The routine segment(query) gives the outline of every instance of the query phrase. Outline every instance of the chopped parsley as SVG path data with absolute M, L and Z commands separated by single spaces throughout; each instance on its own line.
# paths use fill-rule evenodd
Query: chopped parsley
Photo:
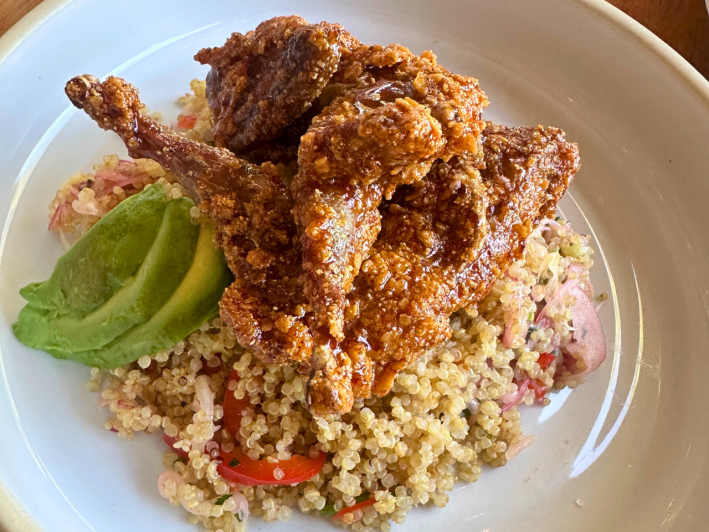
M 536 326 L 532 325 L 531 325 L 528 330 L 526 337 L 526 341 L 528 341 L 530 338 L 532 333 L 536 330 L 537 330 Z
M 334 516 L 337 512 L 335 509 L 334 504 L 330 504 L 325 506 L 324 506 L 322 510 L 321 511 L 321 515 L 326 518 L 330 518 Z
M 229 466 L 231 467 L 235 467 L 239 465 L 240 465 L 240 461 L 235 458 L 229 462 Z
M 463 417 L 467 418 L 468 420 L 471 416 L 472 415 L 470 410 L 469 408 L 465 408 L 462 412 Z
M 188 463 L 188 460 L 183 457 L 178 457 L 175 461 L 174 463 L 179 462 L 186 464 Z
M 225 501 L 229 499 L 232 495 L 233 494 L 229 493 L 219 497 L 215 502 L 215 505 L 219 505 L 219 506 L 223 505 Z
M 371 498 L 371 494 L 369 492 L 365 491 L 360 495 L 356 497 L 355 498 L 356 503 L 361 503 L 366 501 L 370 499 Z
M 240 513 L 236 513 L 235 515 L 236 519 L 240 522 L 242 522 L 242 519 Z

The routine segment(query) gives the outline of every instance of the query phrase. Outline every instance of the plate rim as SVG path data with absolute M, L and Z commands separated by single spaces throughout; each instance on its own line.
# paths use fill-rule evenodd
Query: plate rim
M 606 0 L 572 0 L 580 5 L 590 13 L 601 17 L 634 38 L 652 52 L 667 66 L 674 70 L 701 98 L 709 109 L 709 81 L 686 59 L 659 37 L 639 22 Z M 12 53 L 23 41 L 30 37 L 46 20 L 75 0 L 44 0 L 26 14 L 0 37 L 0 68 Z M 709 0 L 705 1 L 709 7 Z
M 709 114 L 709 81 L 690 63 L 669 45 L 639 22 L 605 0 L 573 0 L 591 16 L 599 17 L 623 33 L 632 38 L 652 54 L 682 82 L 695 93 Z M 72 2 L 74 0 L 44 0 L 26 14 L 0 37 L 0 69 L 18 47 L 35 33 L 45 22 Z M 24 508 L 20 500 L 16 498 L 7 485 L 0 478 L 0 506 L 5 510 L 0 521 L 0 529 L 5 526 L 8 532 L 41 532 L 42 528 Z M 709 8 L 709 0 L 705 1 Z

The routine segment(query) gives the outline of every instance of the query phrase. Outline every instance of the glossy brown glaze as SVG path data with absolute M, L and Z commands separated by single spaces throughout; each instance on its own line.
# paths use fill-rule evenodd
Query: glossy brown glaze
M 220 47 L 203 49 L 195 55 L 195 59 L 212 67 L 207 77 L 207 94 L 210 107 L 216 118 L 214 134 L 216 145 L 226 147 L 238 153 L 254 143 L 274 140 L 290 124 L 312 105 L 338 67 L 342 52 L 358 45 L 357 41 L 339 25 L 324 23 L 314 25 L 297 16 L 275 17 L 262 23 L 255 30 L 245 34 L 235 33 Z
M 510 262 L 521 257 L 526 237 L 541 218 L 554 215 L 557 204 L 579 166 L 578 146 L 565 141 L 563 132 L 554 128 L 512 128 L 489 124 L 483 134 L 483 166 L 479 178 L 472 168 L 478 161 L 455 160 L 438 164 L 420 184 L 404 188 L 386 208 L 382 230 L 361 270 L 349 299 L 349 312 L 354 316 L 348 321 L 345 351 L 358 353 L 364 349 L 373 363 L 371 391 L 379 396 L 387 393 L 397 372 L 421 353 L 450 337 L 449 316 L 461 308 L 474 306 L 487 293 L 497 277 L 506 270 Z M 360 383 L 362 397 L 368 396 L 367 371 L 363 377 L 353 376 Z
M 318 115 L 302 138 L 299 153 L 299 170 L 291 187 L 295 201 L 294 213 L 299 227 L 303 246 L 306 294 L 313 307 L 319 332 L 339 340 L 343 338 L 344 312 L 347 294 L 380 228 L 378 207 L 383 197 L 390 197 L 399 185 L 414 183 L 424 177 L 436 159 L 446 159 L 466 151 L 476 152 L 484 122 L 479 118 L 487 100 L 475 79 L 453 74 L 437 64 L 435 56 L 429 51 L 418 57 L 399 44 L 386 47 L 361 46 L 344 59 L 330 86 L 343 93 Z

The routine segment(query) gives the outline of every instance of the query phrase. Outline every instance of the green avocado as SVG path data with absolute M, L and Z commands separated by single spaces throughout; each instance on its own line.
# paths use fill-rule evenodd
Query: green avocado
M 193 203 L 185 198 L 171 201 L 167 205 L 157 236 L 134 276 L 125 280 L 123 285 L 102 305 L 81 320 L 71 314 L 49 320 L 47 310 L 28 305 L 21 311 L 15 334 L 21 339 L 30 336 L 33 347 L 58 353 L 81 351 L 99 348 L 104 346 L 133 327 L 150 319 L 168 300 L 179 285 L 193 262 L 200 227 L 192 224 L 189 213 Z M 107 245 L 105 240 L 96 240 L 94 246 Z
M 69 315 L 80 319 L 97 308 L 107 300 L 136 273 L 156 238 L 168 203 L 162 186 L 153 186 L 136 195 L 126 199 L 100 220 L 65 254 L 59 259 L 50 278 L 44 282 L 31 284 L 21 289 L 20 293 L 32 306 L 46 311 L 50 319 L 60 315 Z
M 193 225 L 189 212 L 193 204 L 189 199 L 166 200 L 163 186 L 155 185 L 123 202 L 100 221 L 58 262 L 55 271 L 48 281 L 27 286 L 20 292 L 28 301 L 13 329 L 17 338 L 28 346 L 44 350 L 57 358 L 74 360 L 90 366 L 114 368 L 168 348 L 195 330 L 205 321 L 216 315 L 223 290 L 233 279 L 222 254 L 212 243 L 213 229 L 212 224 Z M 148 247 L 119 245 L 131 234 L 153 235 Z M 91 277 L 93 283 L 79 291 L 72 284 L 78 271 Z M 131 256 L 134 252 L 142 257 L 118 257 L 119 253 Z M 92 300 L 93 310 L 88 310 L 87 300 Z M 111 274 L 95 271 L 111 268 Z M 132 275 L 125 276 L 132 269 Z

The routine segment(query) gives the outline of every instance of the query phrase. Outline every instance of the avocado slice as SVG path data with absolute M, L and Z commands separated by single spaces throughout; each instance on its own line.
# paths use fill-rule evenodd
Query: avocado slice
M 167 200 L 163 186 L 157 184 L 124 201 L 89 230 L 75 246 L 61 258 L 49 280 L 29 285 L 19 292 L 29 301 L 12 327 L 18 339 L 29 346 L 44 350 L 57 358 L 74 360 L 91 366 L 114 368 L 170 347 L 218 313 L 218 302 L 224 290 L 233 280 L 222 253 L 212 243 L 214 228 L 211 224 L 194 225 L 189 213 L 193 203 L 187 199 Z M 81 285 L 81 279 L 89 280 Z
M 47 281 L 28 285 L 20 290 L 20 295 L 36 308 L 46 310 L 46 315 L 49 319 L 59 316 L 71 316 L 81 319 L 104 303 L 136 273 L 157 236 L 167 204 L 163 186 L 152 186 L 140 193 L 126 199 L 100 220 L 66 253 L 59 259 L 51 276 Z
M 157 236 L 135 275 L 131 277 L 102 305 L 82 319 L 71 316 L 48 319 L 48 313 L 29 304 L 20 313 L 15 333 L 23 342 L 36 348 L 57 353 L 68 353 L 96 349 L 104 346 L 134 326 L 144 322 L 154 315 L 168 300 L 179 285 L 192 264 L 200 227 L 192 223 L 189 209 L 194 205 L 190 200 L 183 198 L 168 202 Z
M 167 303 L 147 321 L 135 327 L 104 348 L 72 353 L 67 357 L 89 366 L 103 368 L 113 368 L 127 364 L 147 354 L 152 354 L 167 349 L 197 329 L 206 321 L 217 315 L 219 311 L 218 303 L 226 287 L 233 281 L 233 276 L 227 266 L 222 252 L 214 247 L 213 241 L 214 227 L 210 224 L 206 223 L 201 225 L 193 262 L 181 283 Z M 56 353 L 49 351 L 53 355 L 63 359 L 63 353 Z

